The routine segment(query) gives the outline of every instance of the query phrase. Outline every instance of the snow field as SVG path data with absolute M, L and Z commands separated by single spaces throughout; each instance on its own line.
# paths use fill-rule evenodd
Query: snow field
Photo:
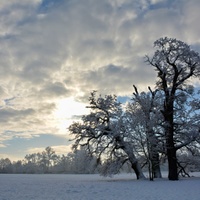
M 123 174 L 117 175 L 112 178 L 107 178 L 96 175 L 69 175 L 65 174 L 61 175 L 42 175 L 44 174 L 36 175 L 25 174 L 27 175 L 9 174 L 11 175 L 1 174 L 0 177 L 0 200 L 133 200 L 200 200 L 200 177 L 184 178 L 178 181 L 169 181 L 166 179 L 159 179 L 152 182 L 148 180 L 135 180 L 134 176 L 130 174 Z

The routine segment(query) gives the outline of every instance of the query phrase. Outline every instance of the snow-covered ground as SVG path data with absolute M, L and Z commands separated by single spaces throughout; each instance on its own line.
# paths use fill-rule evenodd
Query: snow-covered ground
M 117 175 L 112 178 L 107 178 L 96 175 L 25 175 L 18 175 L 14 174 L 8 175 L 4 174 L 0 174 L 0 200 L 200 200 L 200 174 L 194 174 L 194 177 L 190 178 L 182 178 L 178 181 L 169 181 L 166 179 L 161 179 L 150 182 L 149 180 L 141 181 L 135 180 L 134 176 L 130 174 L 123 174 Z

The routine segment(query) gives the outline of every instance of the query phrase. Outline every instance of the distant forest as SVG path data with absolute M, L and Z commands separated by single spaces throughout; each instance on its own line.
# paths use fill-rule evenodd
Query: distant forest
M 25 173 L 29 174 L 40 173 L 73 173 L 71 174 L 82 173 L 87 174 L 96 172 L 96 160 L 93 156 L 89 156 L 87 152 L 83 149 L 68 153 L 66 156 L 64 155 L 61 156 L 56 154 L 52 147 L 46 147 L 44 151 L 36 153 L 26 155 L 23 160 L 20 160 L 12 162 L 9 158 L 1 159 L 0 160 L 0 173 Z
M 44 151 L 36 153 L 26 155 L 23 160 L 13 161 L 13 162 L 8 158 L 0 158 L 0 173 L 11 174 L 46 174 L 50 173 L 61 174 L 63 173 L 68 174 L 93 174 L 98 173 L 104 175 L 104 169 L 106 165 L 102 162 L 99 162 L 96 157 L 89 155 L 87 151 L 83 148 L 80 149 L 62 156 L 56 154 L 52 147 L 46 147 Z M 200 155 L 192 156 L 187 153 L 178 155 L 181 166 L 179 166 L 179 174 L 183 176 L 189 176 L 189 172 L 200 171 Z M 147 161 L 144 156 L 139 158 L 140 163 L 142 163 L 142 167 L 144 171 L 148 171 L 148 165 Z M 120 172 L 134 173 L 130 165 L 126 163 L 123 167 Z M 163 170 L 167 170 L 166 156 L 161 159 L 161 167 Z

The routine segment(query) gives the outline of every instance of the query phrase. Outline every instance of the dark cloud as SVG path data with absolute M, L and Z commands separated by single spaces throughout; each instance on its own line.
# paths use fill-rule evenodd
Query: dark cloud
M 131 95 L 132 86 L 133 84 L 138 85 L 144 85 L 147 87 L 152 84 L 155 80 L 155 75 L 154 70 L 147 66 L 146 67 L 144 62 L 144 65 L 139 68 L 135 67 L 130 68 L 130 67 L 117 66 L 112 64 L 100 68 L 96 70 L 94 70 L 88 71 L 80 77 L 81 81 L 82 84 L 86 91 L 91 90 L 93 89 L 103 93 L 107 92 L 108 93 L 114 93 L 120 95 Z
M 56 104 L 54 103 L 43 103 L 40 107 L 39 109 L 38 107 L 37 114 L 47 116 L 47 115 L 51 115 L 52 113 L 56 108 Z
M 12 121 L 19 121 L 23 119 L 23 120 L 26 119 L 27 116 L 32 116 L 35 112 L 34 110 L 30 108 L 31 109 L 21 110 L 16 110 L 12 108 L 4 108 L 0 110 L 0 123 L 6 123 Z
M 64 84 L 60 82 L 58 82 L 52 83 L 50 82 L 46 84 L 43 89 L 41 89 L 39 93 L 40 93 L 41 96 L 52 98 L 56 97 L 58 98 L 63 96 L 66 97 L 70 96 L 71 92 L 72 91 L 68 90 Z

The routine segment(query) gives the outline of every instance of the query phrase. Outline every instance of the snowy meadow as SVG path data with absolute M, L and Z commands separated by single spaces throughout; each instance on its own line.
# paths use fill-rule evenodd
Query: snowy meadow
M 47 174 L 37 174 L 32 175 L 28 174 L 0 174 L 0 199 L 3 200 L 95 200 L 130 200 L 128 199 L 140 200 L 199 200 L 200 196 L 200 173 L 194 173 L 191 178 L 182 178 L 178 181 L 170 181 L 165 178 L 153 181 L 145 180 L 136 180 L 134 175 L 130 174 L 120 174 L 110 178 L 97 175 L 87 175 Z

